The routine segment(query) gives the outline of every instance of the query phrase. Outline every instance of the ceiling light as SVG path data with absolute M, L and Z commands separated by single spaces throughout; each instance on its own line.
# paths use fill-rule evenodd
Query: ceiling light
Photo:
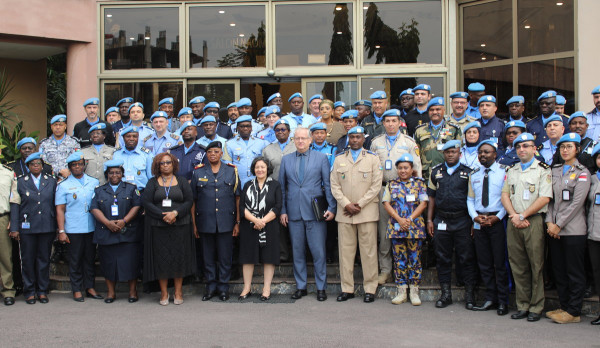
M 219 14 L 223 14 L 226 12 L 223 10 L 219 10 L 218 12 Z
M 484 61 L 487 59 L 486 57 L 482 57 L 481 60 Z
M 557 2 L 556 4 L 557 6 L 561 6 L 565 3 L 561 2 Z
M 337 34 L 339 35 L 343 34 L 343 33 L 338 31 Z
M 368 88 L 371 90 L 373 90 L 373 87 Z
M 237 25 L 235 23 L 231 23 L 229 24 L 231 27 L 235 27 Z
M 335 10 L 337 11 L 341 11 L 342 9 L 342 7 L 340 6 L 336 6 Z
M 482 42 L 481 47 L 486 47 L 486 45 L 487 44 L 483 43 Z
M 106 14 L 106 17 L 111 18 L 112 16 L 112 14 Z
M 135 40 L 135 38 L 134 37 L 130 37 L 130 40 Z
M 378 49 L 382 47 L 380 45 L 376 45 L 375 48 Z
M 524 27 L 525 29 L 529 29 L 532 27 L 529 25 L 525 25 Z
M 238 35 L 240 36 L 238 37 L 243 37 L 246 35 L 242 33 Z
M 363 6 L 363 8 L 364 10 L 368 10 L 368 6 Z
M 150 40 L 151 38 L 147 36 L 146 35 L 145 40 Z

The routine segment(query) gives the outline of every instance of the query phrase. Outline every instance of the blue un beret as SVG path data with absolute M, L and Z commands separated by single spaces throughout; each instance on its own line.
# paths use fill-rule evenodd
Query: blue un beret
M 514 96 L 510 98 L 506 103 L 507 106 L 513 103 L 517 103 L 524 104 L 524 100 L 525 101 L 523 96 Z
M 90 98 L 84 101 L 83 106 L 84 107 L 88 105 L 99 105 L 99 99 L 94 97 L 95 98 Z
M 120 135 L 123 136 L 128 133 L 132 132 L 135 133 L 139 133 L 139 130 L 137 126 L 128 126 L 120 131 Z
M 190 105 L 191 107 L 192 104 L 203 103 L 205 102 L 205 97 L 203 96 L 196 96 L 189 101 L 188 105 Z
M 600 143 L 598 144 L 596 144 L 593 149 L 592 153 L 592 157 L 598 154 L 599 152 L 600 154 Z
M 267 108 L 265 111 L 265 117 L 269 116 L 270 114 L 279 113 L 280 113 L 280 109 L 277 105 L 273 105 L 268 107 Z
M 66 115 L 62 114 L 58 114 L 60 115 L 56 115 L 50 120 L 51 125 L 57 122 L 66 122 L 67 118 Z
M 479 121 L 472 121 L 465 126 L 463 130 L 463 134 L 467 132 L 467 130 L 472 129 L 470 128 L 475 128 L 480 129 L 481 127 L 481 125 Z
M 31 154 L 30 154 L 24 162 L 26 165 L 30 162 L 34 160 L 39 159 L 41 160 L 42 158 L 41 159 L 42 152 L 36 152 Z
M 266 111 L 268 107 L 264 106 L 266 107 L 262 107 L 261 110 L 260 108 L 257 114 L 257 116 Z
M 160 106 L 164 104 L 174 104 L 174 99 L 170 97 L 166 98 L 165 98 L 159 101 L 158 106 Z
M 179 133 L 181 133 L 188 127 L 196 127 L 195 123 L 192 121 L 186 121 L 181 125 L 179 129 Z
M 566 103 L 566 99 L 565 97 L 561 95 L 557 95 L 556 98 L 556 104 L 559 105 L 565 105 Z
M 309 103 L 311 102 L 315 99 L 319 99 L 323 100 L 324 99 L 322 95 L 320 94 L 316 94 L 312 96 L 311 96 L 308 101 Z
M 441 97 L 437 97 L 430 100 L 427 106 L 427 110 L 428 109 L 433 106 L 443 106 L 445 105 L 444 98 Z
M 17 150 L 20 150 L 21 146 L 27 143 L 33 143 L 34 145 L 38 145 L 37 144 L 36 140 L 32 137 L 24 137 L 24 138 L 20 140 L 17 144 Z
M 381 90 L 377 91 L 376 91 L 370 95 L 370 99 L 385 99 L 387 98 L 387 94 L 383 91 L 379 91 Z
M 460 91 L 459 92 L 455 92 L 449 95 L 450 99 L 460 98 L 467 99 L 468 97 L 468 93 Z
M 600 92 L 600 86 L 598 86 L 594 88 L 591 93 L 592 95 L 595 94 L 599 94 Z
M 216 122 L 216 121 L 215 117 L 211 115 L 207 115 L 201 119 L 200 124 L 201 125 L 208 122 Z
M 144 107 L 142 103 L 140 102 L 136 102 L 132 104 L 131 104 L 128 109 L 128 114 L 132 108 L 135 107 L 140 107 L 143 111 L 144 109 Z
M 79 161 L 83 159 L 83 155 L 82 151 L 78 151 L 80 150 L 73 152 L 72 154 L 67 157 L 66 162 L 68 164 L 72 162 L 74 162 Z
M 424 90 L 430 92 L 431 90 L 431 86 L 427 84 L 419 84 L 412 89 L 413 91 L 414 92 L 418 90 Z
M 382 118 L 384 118 L 388 116 L 394 116 L 399 117 L 401 116 L 401 112 L 397 109 L 390 109 L 388 110 L 387 110 L 383 113 Z
M 460 148 L 461 144 L 461 141 L 459 140 L 451 140 L 447 142 L 446 142 L 442 148 L 442 151 L 444 151 L 448 149 L 456 148 Z
M 125 162 L 121 159 L 113 159 L 106 161 L 103 166 L 103 169 L 105 173 L 109 168 L 114 168 L 123 167 L 124 163 Z
M 345 111 L 341 116 L 341 119 L 352 118 L 350 119 L 359 117 L 358 116 L 358 111 L 356 110 L 347 110 L 349 111 Z
M 163 118 L 168 119 L 168 116 L 166 112 L 162 111 L 155 111 L 150 118 L 151 122 L 152 120 L 158 117 L 165 117 Z
M 91 132 L 95 131 L 96 130 L 105 130 L 107 128 L 106 124 L 102 122 L 98 122 L 98 123 L 94 125 L 89 128 L 88 133 L 91 134 Z
M 554 121 L 558 121 L 562 123 L 562 117 L 556 114 L 553 114 L 553 115 L 544 120 L 543 121 L 543 126 L 545 129 L 548 124 L 549 123 Z
M 353 104 L 354 106 L 363 105 L 370 107 L 372 106 L 372 102 L 368 100 L 360 100 L 358 101 L 357 101 Z
M 557 96 L 557 92 L 552 90 L 550 90 L 543 93 L 539 96 L 537 100 L 538 102 L 543 99 L 552 98 Z
M 278 92 L 276 93 L 275 93 L 270 96 L 269 97 L 266 102 L 267 102 L 267 104 L 271 102 L 273 99 L 277 98 L 281 98 L 281 94 Z
M 512 127 L 518 127 L 524 129 L 526 129 L 526 126 L 524 122 L 520 120 L 512 120 L 514 121 L 507 122 L 504 128 L 506 130 Z
M 405 153 L 398 158 L 395 163 L 396 167 L 398 164 L 399 163 L 404 162 L 413 163 L 414 161 L 414 160 L 413 156 L 409 153 Z
M 478 92 L 485 91 L 485 86 L 482 84 L 478 82 L 476 82 L 468 85 L 468 91 L 471 92 Z
M 346 109 L 346 105 L 345 102 L 341 101 L 336 101 L 334 104 L 334 109 L 338 107 L 344 107 L 342 108 Z
M 530 133 L 523 133 L 521 134 L 513 140 L 513 147 L 516 147 L 517 144 L 522 142 L 529 141 L 535 141 L 535 140 L 534 136 Z
M 134 101 L 132 97 L 126 97 L 122 99 L 117 102 L 116 105 L 118 107 L 121 105 L 119 104 L 126 103 L 133 103 L 133 101 Z
M 354 127 L 348 131 L 348 135 L 353 134 L 363 134 L 363 136 L 365 132 L 363 127 L 360 126 L 356 126 Z
M 302 98 L 303 98 L 302 94 L 299 92 L 297 92 L 293 94 L 289 97 L 288 102 L 291 102 L 291 100 L 297 97 Z
M 190 107 L 184 107 L 179 111 L 178 116 L 179 117 L 186 114 L 190 115 L 194 113 Z
M 227 107 L 227 109 L 229 109 L 233 107 L 236 107 L 237 109 L 237 102 L 234 102 L 230 103 Z
M 252 122 L 252 116 L 248 115 L 242 115 L 236 119 L 236 124 L 238 124 L 242 122 Z
M 288 130 L 290 127 L 289 121 L 283 118 L 282 118 L 275 122 L 273 128 L 276 128 L 278 125 L 283 124 L 288 126 Z M 312 130 L 312 126 L 310 130 L 311 132 Z
M 496 151 L 498 146 L 497 142 L 492 141 L 490 138 L 479 143 L 477 147 L 477 149 L 478 151 L 480 147 L 485 144 L 492 146 Z
M 119 110 L 117 107 L 113 106 L 113 107 L 108 108 L 105 113 L 105 117 L 106 116 L 110 113 L 113 112 L 117 112 L 118 114 Z
M 571 121 L 576 118 L 581 117 L 586 119 L 586 123 L 587 121 L 587 116 L 584 112 L 580 111 L 578 111 L 570 115 L 569 119 L 568 120 L 569 125 Z
M 250 106 L 252 105 L 251 100 L 248 98 L 241 98 L 236 104 L 237 107 Z
M 495 104 L 496 104 L 496 98 L 492 95 L 484 95 L 478 100 L 477 105 L 478 106 L 483 102 L 491 102 Z
M 320 122 L 314 124 L 310 127 L 310 131 L 311 133 L 316 130 L 327 130 L 327 128 L 325 124 Z
M 406 89 L 401 92 L 399 96 L 400 98 L 404 95 L 410 95 L 414 96 L 414 93 L 412 89 L 411 88 L 407 88 L 409 89 Z
M 208 103 L 204 106 L 203 111 L 206 111 L 207 108 L 215 108 L 220 109 L 220 107 L 219 103 L 213 101 Z
M 575 133 L 567 133 L 562 136 L 556 144 L 556 146 L 558 146 L 562 143 L 567 142 L 574 142 L 578 144 L 580 144 L 581 140 L 581 138 L 579 134 Z

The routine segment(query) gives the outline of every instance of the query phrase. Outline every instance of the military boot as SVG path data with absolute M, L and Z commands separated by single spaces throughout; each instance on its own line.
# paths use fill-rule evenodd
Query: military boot
M 396 297 L 395 296 L 392 300 L 392 303 L 397 305 L 400 304 L 401 304 L 407 301 L 407 285 L 401 285 L 397 287 L 398 291 Z
M 444 308 L 451 304 L 452 304 L 452 298 L 451 287 L 449 283 L 443 283 L 445 284 L 441 284 L 441 291 L 442 293 L 435 305 L 438 308 Z
M 410 293 L 409 295 L 410 301 L 413 306 L 417 306 L 421 305 L 421 301 L 419 295 L 419 289 L 418 285 L 410 285 Z

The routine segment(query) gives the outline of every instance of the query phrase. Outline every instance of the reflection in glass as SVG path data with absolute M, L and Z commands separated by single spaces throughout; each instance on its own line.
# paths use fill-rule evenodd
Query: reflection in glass
M 403 90 L 414 87 L 419 84 L 430 84 L 432 89 L 431 92 L 432 96 L 444 97 L 443 81 L 443 77 L 410 77 L 396 78 L 376 77 L 374 78 L 362 78 L 361 83 L 361 95 L 360 99 L 368 99 L 373 92 L 378 90 L 382 90 L 386 92 L 390 101 L 390 105 L 400 105 L 399 95 Z
M 315 94 L 322 94 L 327 99 L 334 101 L 342 101 L 351 106 L 357 99 L 357 85 L 356 81 L 344 81 L 324 82 L 318 81 L 320 82 L 306 82 L 306 95 L 311 96 Z
M 125 97 L 133 97 L 135 101 L 141 102 L 145 106 L 144 113 L 147 120 L 154 111 L 158 110 L 158 103 L 162 98 L 170 97 L 174 97 L 174 109 L 175 115 L 182 108 L 183 102 L 183 86 L 181 82 L 134 82 L 132 83 L 106 83 L 104 86 L 105 94 L 104 101 L 105 110 L 110 107 L 115 105 L 119 100 Z
M 229 104 L 235 101 L 235 84 L 231 83 L 212 84 L 210 83 L 192 83 L 188 83 L 187 92 L 187 98 L 186 103 L 194 97 L 197 96 L 204 96 L 206 100 L 206 103 L 214 101 L 218 102 L 222 107 L 226 107 Z
M 465 6 L 463 9 L 463 46 L 464 64 L 477 63 L 512 58 L 512 0 L 500 0 L 471 6 Z
M 104 16 L 104 40 L 105 60 L 104 65 L 106 70 L 121 69 L 162 68 L 179 68 L 179 18 L 178 8 L 162 8 L 104 8 Z
M 505 102 L 512 97 L 512 88 L 513 84 L 512 71 L 512 65 L 508 65 L 504 66 L 501 66 L 477 69 L 464 70 L 464 84 L 463 91 L 466 91 L 469 84 L 475 82 L 479 82 L 485 85 L 486 94 L 494 95 L 496 97 L 498 109 L 497 114 L 502 118 L 507 118 L 508 110 Z
M 574 63 L 574 58 L 559 59 L 519 64 L 519 84 L 518 88 L 519 94 L 525 96 L 526 112 L 529 115 L 538 113 L 536 109 L 536 101 L 540 94 L 548 90 L 555 90 L 567 99 L 567 104 L 565 108 L 565 113 L 570 114 L 574 112 L 574 96 L 575 98 L 574 88 L 575 84 Z
M 442 9 L 440 0 L 426 0 L 424 1 L 387 2 L 376 2 L 364 3 L 364 28 L 365 44 L 364 60 L 365 64 L 423 63 L 440 64 L 442 60 Z
M 260 6 L 211 6 L 193 7 L 189 8 L 190 54 L 190 68 L 236 67 L 266 67 L 265 49 L 266 45 L 265 6 Z
M 520 57 L 559 52 L 569 51 L 574 49 L 574 19 L 573 0 L 518 0 L 518 51 Z
M 353 65 L 353 46 L 352 42 L 353 24 L 352 11 L 353 5 L 349 3 L 307 4 L 279 5 L 275 6 L 276 22 L 276 66 L 312 66 L 335 65 Z
M 240 86 L 240 98 L 246 97 L 250 98 L 254 107 L 253 113 L 255 116 L 259 109 L 266 105 L 266 100 L 273 94 L 278 92 L 282 95 L 283 103 L 281 110 L 283 114 L 289 113 L 290 111 L 289 104 L 287 100 L 293 94 L 301 91 L 301 86 L 300 79 L 296 78 L 283 78 L 281 82 L 275 82 L 271 79 L 250 78 L 248 79 L 242 79 Z

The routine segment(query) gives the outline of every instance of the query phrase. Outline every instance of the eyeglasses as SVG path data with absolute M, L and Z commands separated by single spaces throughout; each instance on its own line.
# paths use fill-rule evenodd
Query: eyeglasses
M 534 145 L 528 144 L 517 144 L 515 147 L 515 149 L 519 150 L 520 149 L 526 149 L 532 147 L 534 147 Z
M 296 137 L 293 139 L 298 140 L 305 141 L 310 139 L 310 137 Z
M 171 165 L 172 163 L 172 161 L 162 161 L 164 162 L 159 162 L 160 165 L 163 166 Z
M 576 148 L 576 146 L 572 144 L 561 144 L 559 147 L 560 150 L 572 150 Z
M 274 130 L 276 133 L 282 133 L 288 131 L 287 128 L 278 128 Z

